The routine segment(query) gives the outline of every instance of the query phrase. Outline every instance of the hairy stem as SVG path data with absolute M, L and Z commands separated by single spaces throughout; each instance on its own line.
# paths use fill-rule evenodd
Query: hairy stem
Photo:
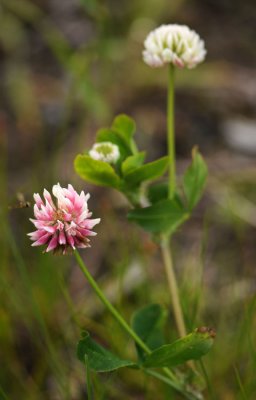
M 122 327 L 133 339 L 147 354 L 151 353 L 150 349 L 147 346 L 140 338 L 130 327 L 117 310 L 113 306 L 105 296 L 88 270 L 83 261 L 77 250 L 75 250 L 74 253 L 75 255 L 80 268 L 90 284 L 102 302 L 110 312 L 113 316 L 119 323 Z
M 184 319 L 180 301 L 179 297 L 179 293 L 177 283 L 174 269 L 173 265 L 171 252 L 169 243 L 167 239 L 163 238 L 161 242 L 161 249 L 167 278 L 173 309 L 175 319 L 178 331 L 180 336 L 182 337 L 186 335 L 186 331 Z
M 168 145 L 169 167 L 169 198 L 172 199 L 175 193 L 176 179 L 175 156 L 175 143 L 174 120 L 174 67 L 171 63 L 169 67 L 168 84 L 167 107 L 167 137 Z
M 170 200 L 175 196 L 176 179 L 175 152 L 175 140 L 174 117 L 174 67 L 171 63 L 169 67 L 168 82 L 167 111 L 167 138 L 168 146 L 169 168 L 169 177 L 168 194 Z M 186 332 L 183 314 L 180 302 L 177 283 L 174 269 L 172 259 L 170 247 L 166 237 L 164 237 L 161 243 L 161 247 L 164 264 L 169 287 L 172 303 L 176 323 L 180 336 L 185 336 Z

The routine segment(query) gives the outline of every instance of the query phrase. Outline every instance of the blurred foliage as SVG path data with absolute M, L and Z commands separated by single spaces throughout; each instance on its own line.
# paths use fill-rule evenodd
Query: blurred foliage
M 133 116 L 138 126 L 136 137 L 141 148 L 147 148 L 150 160 L 165 155 L 165 95 L 166 73 L 153 71 L 141 62 L 142 43 L 149 30 L 162 23 L 176 22 L 188 24 L 205 39 L 208 52 L 207 62 L 193 71 L 178 71 L 176 111 L 178 170 L 185 171 L 192 146 L 198 143 L 210 166 L 210 176 L 207 193 L 192 220 L 181 229 L 174 243 L 176 264 L 182 286 L 182 301 L 189 331 L 203 324 L 215 327 L 217 334 L 216 343 L 203 368 L 213 386 L 204 395 L 210 399 L 256 399 L 255 370 L 256 366 L 255 233 L 255 163 L 253 157 L 229 149 L 222 137 L 222 123 L 225 118 L 238 116 L 255 120 L 255 72 L 256 50 L 254 42 L 256 13 L 255 1 L 167 0 L 122 0 L 0 0 L 0 182 L 1 215 L 0 256 L 1 263 L 0 284 L 0 338 L 1 344 L 0 399 L 81 399 L 86 397 L 85 372 L 74 354 L 81 329 L 88 329 L 97 341 L 117 354 L 126 353 L 128 359 L 135 359 L 135 349 L 108 314 L 103 311 L 81 276 L 72 257 L 54 257 L 31 248 L 25 233 L 31 231 L 32 208 L 20 208 L 17 193 L 22 193 L 27 201 L 32 201 L 32 194 L 50 187 L 58 181 L 64 184 L 71 181 L 78 190 L 84 184 L 74 173 L 72 164 L 75 154 L 86 151 L 94 141 L 96 130 L 103 124 L 109 125 L 116 113 L 124 112 Z M 162 267 L 156 247 L 140 230 L 126 221 L 127 207 L 116 193 L 88 185 L 86 189 L 93 193 L 89 205 L 95 216 L 102 217 L 102 224 L 90 250 L 83 252 L 88 264 L 109 296 L 129 319 L 135 309 L 151 302 L 170 304 Z M 179 398 L 152 378 L 147 380 L 131 370 L 121 370 L 108 376 L 92 376 L 96 399 L 161 399 Z M 168 315 L 166 335 L 171 341 L 177 338 L 172 317 Z

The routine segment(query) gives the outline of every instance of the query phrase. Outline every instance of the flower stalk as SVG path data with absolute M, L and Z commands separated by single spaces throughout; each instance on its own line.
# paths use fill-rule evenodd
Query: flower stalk
M 168 83 L 167 106 L 167 137 L 168 145 L 169 167 L 169 198 L 172 199 L 175 193 L 176 178 L 175 157 L 175 146 L 174 123 L 174 67 L 171 63 L 169 66 Z
M 92 287 L 99 298 L 109 311 L 122 327 L 133 339 L 148 355 L 151 351 L 135 332 L 132 330 L 128 324 L 106 297 L 90 273 L 83 261 L 78 251 L 74 249 L 74 253 L 79 266 L 81 270 Z
M 175 140 L 174 117 L 174 69 L 175 69 L 174 65 L 170 64 L 169 67 L 168 83 L 167 106 L 167 134 L 168 146 L 169 168 L 169 180 L 168 193 L 170 200 L 175 196 L 176 180 L 176 171 L 175 148 Z M 180 302 L 178 287 L 172 259 L 170 244 L 168 242 L 168 238 L 164 237 L 161 242 L 161 248 L 170 294 L 172 302 L 173 310 L 176 323 L 179 334 L 182 337 L 186 335 L 186 331 L 182 308 Z
M 171 252 L 169 243 L 164 237 L 161 242 L 161 249 L 168 283 L 173 309 L 175 319 L 179 335 L 182 337 L 186 336 L 186 331 L 184 319 L 181 305 L 179 295 L 178 287 L 174 269 L 173 265 Z

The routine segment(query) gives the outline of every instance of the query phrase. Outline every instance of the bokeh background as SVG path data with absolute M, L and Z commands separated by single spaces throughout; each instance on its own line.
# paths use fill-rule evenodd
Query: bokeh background
M 177 336 L 170 308 L 164 273 L 158 248 L 142 230 L 126 221 L 128 206 L 118 193 L 86 184 L 74 173 L 73 162 L 76 154 L 88 149 L 94 142 L 95 133 L 100 127 L 109 125 L 117 113 L 124 112 L 135 118 L 137 125 L 136 138 L 141 149 L 147 149 L 149 161 L 166 153 L 166 69 L 152 70 L 142 62 L 141 55 L 144 39 L 150 30 L 163 23 L 182 23 L 194 28 L 205 41 L 208 52 L 206 62 L 191 71 L 178 71 L 176 75 L 176 125 L 178 172 L 182 173 L 188 164 L 192 145 L 198 144 L 208 163 L 210 172 L 206 194 L 189 222 L 182 227 L 174 239 L 174 258 L 181 289 L 181 296 L 188 328 L 209 324 L 218 331 L 214 348 L 205 358 L 205 365 L 213 393 L 204 392 L 207 399 L 256 399 L 256 296 L 256 233 L 256 163 L 256 50 L 255 43 L 256 9 L 254 0 L 157 0 L 0 0 L 0 188 L 1 210 L 0 261 L 0 399 L 39 400 L 86 399 L 85 371 L 75 355 L 81 328 L 87 328 L 96 339 L 119 354 L 135 357 L 133 345 L 108 314 L 103 309 L 83 278 L 72 256 L 63 257 L 43 254 L 40 248 L 31 248 L 26 233 L 32 231 L 32 207 L 20 208 L 20 202 L 32 201 L 33 192 L 40 192 L 58 182 L 64 185 L 70 182 L 78 189 L 84 189 L 92 194 L 89 204 L 95 216 L 103 218 L 91 248 L 82 253 L 87 265 L 111 299 L 129 320 L 134 310 L 150 302 L 158 302 L 170 309 L 166 334 L 169 341 Z M 171 392 L 154 380 L 146 381 L 142 374 L 126 369 L 107 375 L 94 376 L 95 399 L 179 399 L 178 395 Z

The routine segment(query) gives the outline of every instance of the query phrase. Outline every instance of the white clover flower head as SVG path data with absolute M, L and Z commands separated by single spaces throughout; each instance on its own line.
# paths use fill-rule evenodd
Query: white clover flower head
M 204 42 L 196 32 L 185 25 L 171 24 L 166 25 L 162 25 L 149 33 L 144 43 L 145 48 L 143 52 L 143 58 L 145 63 L 154 68 L 162 67 L 166 64 L 172 64 L 180 68 L 192 68 L 205 59 L 206 51 Z
M 96 160 L 104 161 L 105 162 L 115 164 L 119 158 L 120 157 L 120 153 L 119 148 L 118 146 L 110 142 L 98 142 L 100 143 L 95 143 L 92 148 L 89 152 L 90 157 Z

